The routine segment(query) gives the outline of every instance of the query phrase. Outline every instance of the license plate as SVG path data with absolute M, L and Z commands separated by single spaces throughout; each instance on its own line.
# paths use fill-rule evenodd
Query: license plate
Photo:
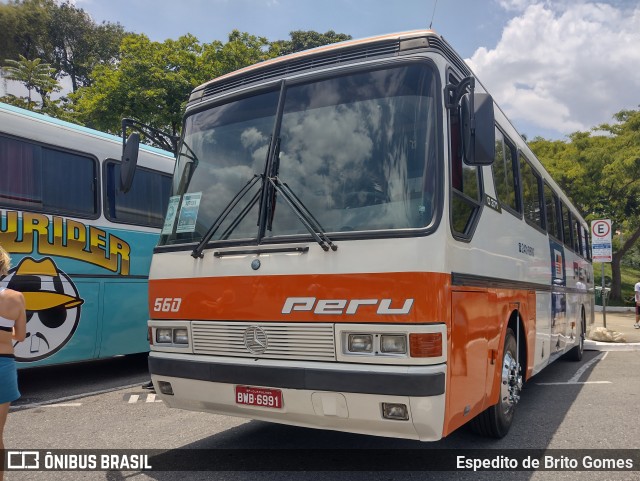
M 236 386 L 235 391 L 237 404 L 264 407 L 277 409 L 281 409 L 283 405 L 282 390 L 247 386 Z

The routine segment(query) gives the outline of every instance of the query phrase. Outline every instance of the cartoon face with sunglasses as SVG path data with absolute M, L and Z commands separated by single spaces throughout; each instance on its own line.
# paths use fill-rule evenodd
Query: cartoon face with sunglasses
M 0 281 L 0 285 L 22 292 L 25 298 L 27 318 L 27 338 L 14 346 L 16 361 L 23 362 L 32 362 L 48 357 L 58 351 L 71 339 L 80 319 L 80 307 L 84 301 L 78 297 L 77 289 L 69 277 L 56 266 L 52 259 L 48 257 L 38 260 L 26 257 Z

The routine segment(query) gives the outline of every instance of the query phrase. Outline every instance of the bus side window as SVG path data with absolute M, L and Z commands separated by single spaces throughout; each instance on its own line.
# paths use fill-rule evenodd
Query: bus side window
M 575 219 L 572 214 L 572 224 L 573 228 L 572 233 L 573 237 L 573 250 L 578 254 L 582 255 L 582 248 L 581 244 L 582 240 L 580 234 L 580 227 L 578 222 L 576 218 Z
M 544 228 L 544 222 L 542 198 L 542 182 L 540 176 L 522 154 L 520 156 L 520 164 L 523 210 L 526 221 L 540 228 Z
M 563 237 L 565 246 L 571 249 L 572 248 L 571 225 L 571 218 L 570 213 L 566 205 L 562 202 L 560 202 L 561 208 L 563 231 Z
M 558 198 L 551 188 L 545 182 L 544 189 L 546 224 L 548 234 L 558 239 L 561 239 L 562 232 L 561 231 L 559 225 Z
M 462 151 L 461 128 L 458 109 L 450 109 L 449 125 L 451 162 L 451 226 L 455 236 L 467 239 L 471 238 L 480 209 L 482 196 L 480 168 L 466 165 L 462 158 Z M 450 76 L 450 82 L 457 84 L 456 79 Z
M 98 214 L 97 185 L 97 160 L 91 157 L 49 147 L 25 140 L 0 136 L 0 196 L 3 202 L 3 206 L 7 206 L 42 212 L 54 212 L 61 214 L 92 218 Z
M 163 224 L 171 186 L 171 176 L 138 166 L 131 188 L 126 194 L 120 191 L 119 185 L 120 171 L 120 163 L 108 159 L 105 165 L 105 183 L 106 203 L 104 211 L 106 218 L 115 223 L 134 224 L 160 228 Z
M 583 226 L 581 228 L 582 233 L 583 245 L 583 254 L 584 258 L 590 261 L 591 261 L 591 251 L 589 243 L 589 230 Z
M 518 188 L 518 181 L 516 157 L 516 149 L 512 142 L 496 127 L 495 131 L 496 139 L 495 160 L 492 167 L 495 188 L 498 199 L 502 206 L 513 212 L 521 213 L 520 198 Z

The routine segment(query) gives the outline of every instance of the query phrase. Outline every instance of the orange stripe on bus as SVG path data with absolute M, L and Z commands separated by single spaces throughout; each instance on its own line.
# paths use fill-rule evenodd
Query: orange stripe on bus
M 179 279 L 149 280 L 149 311 L 153 319 L 224 320 L 275 322 L 344 322 L 417 323 L 446 322 L 449 302 L 448 291 L 450 284 L 450 275 L 439 273 L 373 273 L 334 275 L 302 275 L 218 277 Z M 294 297 L 315 299 L 313 308 L 306 310 L 298 304 L 290 313 L 282 314 L 286 299 Z M 413 300 L 408 314 L 380 314 L 380 303 L 384 303 L 391 310 L 397 310 L 409 305 L 409 299 Z M 171 301 L 164 300 L 181 298 L 177 312 L 162 312 L 162 305 L 171 306 Z M 346 301 L 341 312 L 334 314 L 320 314 L 319 301 L 324 301 L 325 311 L 339 312 L 341 303 L 334 301 Z M 355 300 L 366 300 L 371 302 L 352 304 L 353 313 L 347 312 L 349 303 Z

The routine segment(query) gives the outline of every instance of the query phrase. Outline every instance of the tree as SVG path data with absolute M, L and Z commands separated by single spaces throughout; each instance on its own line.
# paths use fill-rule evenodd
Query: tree
M 80 119 L 92 128 L 119 133 L 121 117 L 131 117 L 154 127 L 178 135 L 188 96 L 195 87 L 209 80 L 239 69 L 274 57 L 281 53 L 281 48 L 299 48 L 304 44 L 333 41 L 347 37 L 333 32 L 322 34 L 315 32 L 292 32 L 292 41 L 280 41 L 271 43 L 265 38 L 234 30 L 230 34 L 226 43 L 216 41 L 209 44 L 201 44 L 193 35 L 185 35 L 176 40 L 154 42 L 144 35 L 128 35 L 121 44 L 118 63 L 100 63 L 91 71 L 89 84 L 70 96 Z
M 75 109 L 82 121 L 94 128 L 119 134 L 121 118 L 132 117 L 156 128 L 175 134 L 179 131 L 184 106 L 192 89 L 203 80 L 200 65 L 202 47 L 194 36 L 188 35 L 181 37 L 177 40 L 167 40 L 161 43 L 152 41 L 144 35 L 129 35 L 123 40 L 120 51 L 120 62 L 116 64 L 98 64 L 91 73 L 93 80 L 90 86 L 81 88 L 70 96 L 75 103 Z
M 100 63 L 113 63 L 118 57 L 120 44 L 125 35 L 124 28 L 118 24 L 104 23 L 98 26 L 85 11 L 68 2 L 64 2 L 52 9 L 50 13 L 49 36 L 53 48 L 51 52 L 53 66 L 59 71 L 60 75 L 69 75 L 74 93 L 79 87 L 91 84 L 90 72 Z
M 234 29 L 229 35 L 227 43 L 215 42 L 203 45 L 203 53 L 201 63 L 207 76 L 201 80 L 204 81 L 229 73 L 242 68 L 277 56 L 278 50 L 273 48 L 269 41 L 264 37 L 257 37 Z
M 287 40 L 274 42 L 275 46 L 279 49 L 279 54 L 284 55 L 317 47 L 343 41 L 353 39 L 350 35 L 340 33 L 330 30 L 323 34 L 313 31 L 306 31 L 298 30 L 290 32 L 291 40 Z
M 90 84 L 91 80 L 90 73 L 97 64 L 116 62 L 120 44 L 126 34 L 123 27 L 116 23 L 103 23 L 99 25 L 82 9 L 77 7 L 68 0 L 61 2 L 50 0 L 13 0 L 5 5 L 0 3 L 0 59 L 18 60 L 20 55 L 29 59 L 40 58 L 55 69 L 52 76 L 57 79 L 68 76 L 71 81 L 73 91 Z
M 49 63 L 50 59 L 47 55 L 52 49 L 48 36 L 51 12 L 56 6 L 53 0 L 11 0 L 6 4 L 0 4 L 0 59 L 7 59 L 18 60 L 20 55 L 29 58 L 42 58 Z
M 577 132 L 569 136 L 570 141 L 548 141 L 537 137 L 529 145 L 546 168 L 589 220 L 599 218 L 610 218 L 615 226 L 613 230 L 620 230 L 625 233 L 623 243 L 614 243 L 612 267 L 612 286 L 611 297 L 618 300 L 622 298 L 620 265 L 623 256 L 630 251 L 640 237 L 640 111 L 624 110 L 614 116 L 616 123 L 599 125 L 589 132 Z
M 3 69 L 7 80 L 15 81 L 21 83 L 26 87 L 28 92 L 27 105 L 27 109 L 32 110 L 32 90 L 36 89 L 41 93 L 43 106 L 46 102 L 47 97 L 51 92 L 60 90 L 59 84 L 50 77 L 54 71 L 49 64 L 43 63 L 41 59 L 28 60 L 24 56 L 20 55 L 18 60 L 6 60 L 6 65 Z

